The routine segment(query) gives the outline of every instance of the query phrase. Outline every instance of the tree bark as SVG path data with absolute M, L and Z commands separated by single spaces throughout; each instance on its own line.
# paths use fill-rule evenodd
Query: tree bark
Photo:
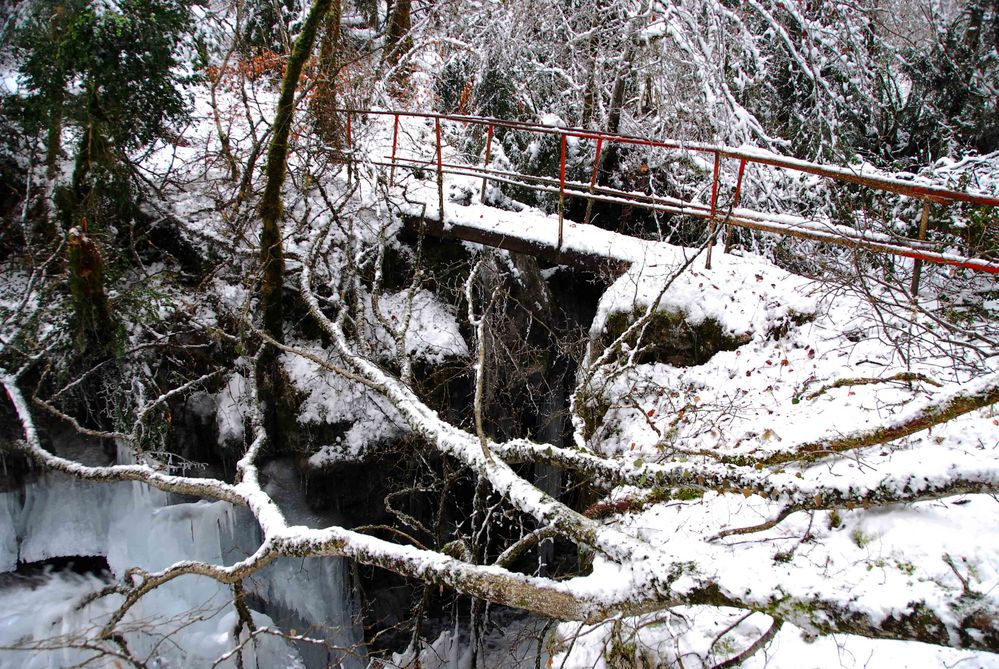
M 335 110 L 337 106 L 336 97 L 336 78 L 339 73 L 342 61 L 341 54 L 341 32 L 342 0 L 332 0 L 324 26 L 321 41 L 318 69 L 318 79 L 315 87 L 311 106 L 315 121 L 316 132 L 326 143 L 337 149 L 343 146 L 343 131 Z
M 584 86 L 581 124 L 582 128 L 590 128 L 596 108 L 596 85 L 598 64 L 597 59 L 599 48 L 598 33 L 601 23 L 602 13 L 606 4 L 606 0 L 599 0 L 593 5 L 590 29 L 591 33 L 587 40 L 587 45 L 585 51 L 586 56 L 587 76 Z
M 265 176 L 266 180 L 264 193 L 258 208 L 262 226 L 260 242 L 261 284 L 261 307 L 263 314 L 263 330 L 277 342 L 283 343 L 283 309 L 284 261 L 281 222 L 283 211 L 282 190 L 286 175 L 290 133 L 294 112 L 295 96 L 305 62 L 311 54 L 319 27 L 329 10 L 333 0 L 315 0 L 309 12 L 304 26 L 293 47 L 284 76 L 280 96 L 275 114 L 272 137 L 268 149 Z M 272 445 L 280 450 L 284 439 L 284 431 L 279 428 L 287 417 L 287 400 L 276 349 L 265 343 L 258 361 L 257 380 L 261 385 L 268 400 L 265 423 Z
M 407 51 L 411 43 L 409 36 L 411 28 L 411 0 L 397 0 L 390 16 L 386 38 L 386 45 L 385 62 L 391 67 L 398 65 L 402 55 Z
M 77 349 L 81 352 L 92 350 L 108 350 L 113 343 L 114 326 L 110 302 L 104 289 L 103 278 L 104 259 L 99 243 L 89 233 L 90 222 L 87 217 L 88 207 L 96 196 L 91 174 L 95 163 L 103 153 L 103 141 L 93 123 L 89 123 L 81 139 L 74 169 L 72 190 L 62 208 L 66 233 L 70 291 L 73 302 Z

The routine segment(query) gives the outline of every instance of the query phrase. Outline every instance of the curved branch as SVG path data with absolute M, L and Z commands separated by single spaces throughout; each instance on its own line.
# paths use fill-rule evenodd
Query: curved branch
M 729 669 L 740 666 L 747 660 L 772 641 L 784 623 L 780 620 L 774 620 L 770 628 L 752 644 L 744 650 L 736 655 L 714 666 L 712 669 Z
M 533 531 L 523 537 L 502 552 L 496 559 L 494 564 L 504 567 L 508 567 L 528 549 L 547 539 L 551 539 L 558 536 L 557 531 L 551 527 L 544 527 Z
M 236 491 L 235 487 L 218 480 L 169 475 L 158 471 L 146 465 L 86 466 L 72 460 L 54 455 L 42 447 L 27 403 L 14 378 L 0 369 L 0 380 L 20 420 L 25 438 L 20 444 L 23 451 L 35 461 L 47 468 L 65 473 L 81 479 L 97 481 L 134 481 L 143 482 L 164 491 L 203 497 L 245 505 L 245 499 Z
M 619 614 L 632 615 L 682 605 L 728 606 L 763 612 L 818 634 L 842 632 L 878 638 L 914 639 L 949 646 L 956 640 L 966 647 L 986 650 L 999 645 L 999 629 L 989 622 L 999 618 L 994 606 L 980 599 L 970 602 L 965 595 L 944 604 L 942 614 L 917 601 L 908 610 L 881 617 L 868 611 L 853 610 L 839 600 L 815 594 L 796 596 L 782 593 L 754 595 L 748 589 L 741 596 L 725 590 L 715 580 L 702 574 L 695 562 L 672 563 L 650 551 L 638 556 L 633 549 L 634 540 L 604 528 L 596 538 L 606 548 L 613 538 L 623 537 L 628 543 L 615 552 L 639 558 L 631 563 L 632 581 L 614 593 L 588 576 L 560 582 L 517 574 L 497 566 L 474 565 L 434 552 L 396 544 L 337 527 L 322 529 L 288 526 L 276 505 L 258 484 L 255 459 L 266 440 L 257 414 L 253 422 L 257 436 L 238 465 L 241 481 L 233 486 L 216 481 L 170 477 L 143 466 L 88 467 L 48 454 L 40 445 L 26 404 L 12 377 L 0 374 L 0 378 L 22 422 L 30 453 L 47 466 L 84 478 L 103 480 L 138 480 L 163 489 L 248 505 L 260 524 L 266 539 L 254 555 L 230 567 L 185 561 L 153 574 L 134 571 L 142 579 L 126 597 L 132 603 L 157 586 L 184 575 L 196 574 L 233 584 L 279 556 L 342 556 L 431 583 L 439 583 L 473 596 L 564 620 L 600 621 Z M 461 453 L 512 499 L 543 517 L 552 516 L 557 530 L 589 531 L 592 521 L 574 527 L 558 507 L 546 511 L 534 506 L 539 498 L 525 493 L 526 482 L 508 482 L 500 465 L 486 466 L 474 436 L 459 432 L 437 434 L 441 450 Z
M 894 441 L 949 421 L 972 411 L 996 404 L 999 400 L 999 374 L 994 373 L 977 381 L 945 398 L 939 403 L 910 416 L 881 427 L 859 431 L 838 437 L 823 439 L 797 446 L 792 451 L 777 453 L 746 461 L 744 456 L 731 456 L 728 460 L 738 464 L 754 464 L 772 465 L 798 461 L 809 462 L 831 453 L 840 453 Z M 724 455 L 720 461 L 727 461 Z
M 774 517 L 758 525 L 723 530 L 707 540 L 713 541 L 732 535 L 747 534 L 771 529 L 796 512 L 844 508 L 848 509 L 913 503 L 970 494 L 999 494 L 999 483 L 991 470 L 976 473 L 968 472 L 933 482 L 922 476 L 912 475 L 894 479 L 887 478 L 875 488 L 841 488 L 827 487 L 817 488 L 812 492 L 803 490 L 782 494 L 779 487 L 769 488 L 746 489 L 747 491 L 776 499 L 784 498 L 788 501 Z
M 712 456 L 713 463 L 699 464 L 674 462 L 669 464 L 639 463 L 617 460 L 578 450 L 537 444 L 521 439 L 492 445 L 492 451 L 508 462 L 527 462 L 544 463 L 571 469 L 588 476 L 604 486 L 629 485 L 644 487 L 685 485 L 694 482 L 719 490 L 746 489 L 768 496 L 786 494 L 788 487 L 781 489 L 768 484 L 771 474 L 760 468 L 797 462 L 809 463 L 831 454 L 837 454 L 894 441 L 949 421 L 967 413 L 999 403 L 999 373 L 993 373 L 946 395 L 936 404 L 919 410 L 886 425 L 800 445 L 789 450 L 760 456 L 746 455 L 721 455 L 716 452 L 693 451 L 688 454 Z M 975 480 L 976 492 L 992 492 L 997 484 L 993 481 Z M 800 487 L 793 481 L 788 481 L 791 491 Z M 907 499 L 897 501 L 919 501 Z

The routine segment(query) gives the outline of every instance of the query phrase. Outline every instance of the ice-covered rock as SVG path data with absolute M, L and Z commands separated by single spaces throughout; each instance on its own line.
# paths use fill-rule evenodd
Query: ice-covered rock
M 25 485 L 25 502 L 21 516 L 20 560 L 26 563 L 37 562 L 64 556 L 98 556 L 106 554 L 108 529 L 114 510 L 110 502 L 118 484 L 95 485 L 53 471 Z
M 244 421 L 249 412 L 250 405 L 247 390 L 247 381 L 245 375 L 235 371 L 229 378 L 226 385 L 216 396 L 216 418 L 220 443 L 237 443 L 243 440 L 245 431 Z
M 20 516 L 21 506 L 18 492 L 13 492 L 0 493 L 0 572 L 6 572 L 15 569 L 18 561 L 18 521 Z
M 24 490 L 0 494 L 0 570 L 13 571 L 19 562 L 36 562 L 64 556 L 103 555 L 116 578 L 135 566 L 154 572 L 188 559 L 213 564 L 231 564 L 245 558 L 260 544 L 259 530 L 250 512 L 223 502 L 200 501 L 179 503 L 172 496 L 139 483 L 91 483 L 53 472 L 27 484 Z M 349 648 L 362 657 L 361 634 L 354 624 L 343 560 L 334 558 L 280 559 L 246 581 L 247 590 L 257 597 L 265 612 L 251 612 L 257 627 L 294 629 L 327 644 L 292 643 L 273 635 L 263 635 L 244 649 L 243 666 L 291 667 L 318 666 L 334 665 L 342 661 L 334 648 Z M 88 652 L 67 647 L 95 635 L 121 601 L 119 596 L 102 597 L 78 609 L 84 598 L 107 585 L 104 579 L 65 572 L 50 572 L 27 579 L 12 575 L 4 582 L 0 596 L 8 605 L 0 614 L 0 647 L 46 645 L 54 650 L 32 654 L 25 651 L 0 652 L 0 666 L 50 667 L 78 664 L 90 658 Z M 148 593 L 130 612 L 122 624 L 131 651 L 138 657 L 154 657 L 159 667 L 209 666 L 236 645 L 237 618 L 230 588 L 203 576 L 186 574 Z M 270 478 L 269 491 L 282 501 L 286 513 L 297 522 L 314 526 L 325 521 L 310 513 L 292 462 L 277 462 L 265 468 Z M 118 462 L 131 463 L 129 452 L 119 449 Z M 361 660 L 351 656 L 343 666 L 362 666 Z M 218 665 L 235 667 L 235 656 Z

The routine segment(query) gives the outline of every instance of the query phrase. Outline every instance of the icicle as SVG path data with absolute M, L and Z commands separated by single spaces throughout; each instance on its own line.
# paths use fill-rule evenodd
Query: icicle
M 0 572 L 5 572 L 15 570 L 18 560 L 18 523 L 21 513 L 21 507 L 18 492 L 8 492 L 0 494 Z

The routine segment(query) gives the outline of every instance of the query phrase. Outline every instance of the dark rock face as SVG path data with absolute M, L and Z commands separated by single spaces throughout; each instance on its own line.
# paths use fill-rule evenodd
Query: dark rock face
M 750 336 L 734 337 L 725 333 L 717 321 L 709 318 L 696 325 L 691 325 L 682 313 L 657 312 L 652 318 L 641 342 L 634 338 L 627 343 L 632 347 L 641 346 L 636 359 L 637 364 L 661 363 L 677 367 L 686 367 L 704 364 L 718 352 L 733 350 L 748 342 Z M 617 313 L 609 316 L 602 344 L 611 344 L 640 314 Z
M 498 438 L 525 436 L 560 446 L 568 434 L 567 401 L 577 363 L 582 355 L 586 331 L 609 279 L 602 275 L 561 268 L 542 269 L 535 257 L 503 254 L 490 260 L 479 276 L 477 289 L 484 295 L 503 293 L 504 311 L 491 313 L 485 420 L 487 433 Z M 309 508 L 317 514 L 335 514 L 344 525 L 393 541 L 410 542 L 394 532 L 401 530 L 432 550 L 449 550 L 475 535 L 476 480 L 410 437 L 373 449 L 363 462 L 343 461 L 316 467 L 299 458 Z M 427 639 L 454 624 L 453 606 L 465 616 L 472 602 L 448 592 L 365 565 L 352 565 L 352 579 L 361 610 L 369 653 L 397 652 L 407 646 L 416 626 Z M 467 360 L 446 360 L 442 365 L 415 365 L 416 386 L 421 396 L 446 420 L 472 430 L 474 379 Z M 460 243 L 427 239 L 423 243 L 424 261 L 428 266 L 427 286 L 463 314 L 465 309 L 463 283 L 475 260 Z M 554 574 L 578 569 L 578 554 L 572 546 L 547 542 L 523 558 L 523 570 Z M 491 520 L 488 546 L 464 544 L 488 560 L 529 520 L 511 513 L 499 522 Z M 557 469 L 529 466 L 524 475 L 533 476 L 546 492 L 557 497 L 570 484 Z M 405 273 L 406 256 L 387 254 L 397 274 Z M 466 341 L 473 342 L 472 333 L 465 331 Z
M 14 577 L 32 579 L 51 572 L 70 572 L 81 575 L 91 575 L 110 580 L 111 570 L 105 556 L 60 556 L 37 562 L 27 563 L 19 563 L 16 571 L 3 576 L 10 578 Z

